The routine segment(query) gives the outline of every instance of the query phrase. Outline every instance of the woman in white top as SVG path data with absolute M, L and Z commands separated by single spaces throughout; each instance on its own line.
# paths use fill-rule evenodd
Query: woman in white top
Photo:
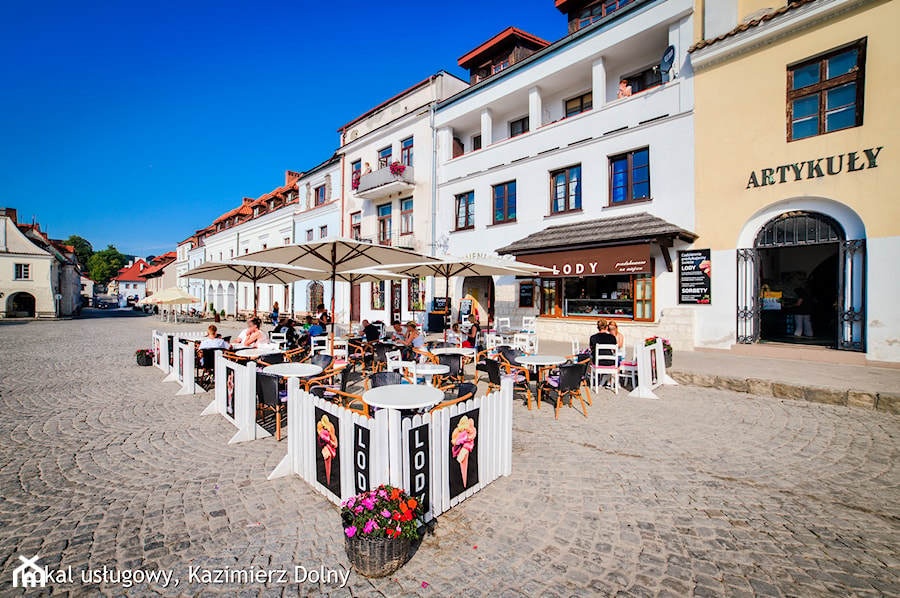
M 269 344 L 269 339 L 266 332 L 259 328 L 261 320 L 255 317 L 248 320 L 248 333 L 243 342 L 243 348 L 255 348 L 261 345 Z
M 462 343 L 463 337 L 458 323 L 454 323 L 451 328 L 451 330 L 447 332 L 447 342 L 451 343 L 458 346 Z

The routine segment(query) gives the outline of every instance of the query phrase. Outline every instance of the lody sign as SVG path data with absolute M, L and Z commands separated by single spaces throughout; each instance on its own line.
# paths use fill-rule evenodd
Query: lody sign
M 679 277 L 679 304 L 711 304 L 711 249 L 699 249 L 697 250 L 678 251 Z

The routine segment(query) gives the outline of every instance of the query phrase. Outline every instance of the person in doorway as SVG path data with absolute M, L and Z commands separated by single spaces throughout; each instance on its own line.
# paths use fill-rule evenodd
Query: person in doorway
M 794 305 L 794 316 L 795 326 L 794 337 L 800 337 L 802 336 L 813 337 L 813 331 L 811 322 L 812 306 L 811 299 L 807 290 L 801 287 L 796 289 L 797 299 Z
M 469 318 L 471 325 L 467 333 L 462 347 L 477 348 L 477 338 L 480 331 L 480 326 L 478 325 L 478 321 L 475 315 L 470 315 Z
M 279 305 L 276 300 L 273 304 L 271 315 L 271 322 L 273 326 L 277 329 L 279 320 Z
M 230 349 L 230 344 L 221 338 L 217 333 L 217 327 L 214 325 L 209 325 L 208 330 L 207 337 L 201 341 L 198 348 L 201 350 L 208 349 Z
M 620 99 L 632 96 L 632 87 L 628 83 L 627 79 L 621 79 L 619 85 L 617 95 L 617 99 Z

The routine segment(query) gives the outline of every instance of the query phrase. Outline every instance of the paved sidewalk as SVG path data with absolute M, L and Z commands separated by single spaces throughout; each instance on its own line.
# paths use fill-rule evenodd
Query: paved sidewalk
M 220 416 L 198 416 L 212 398 L 208 394 L 180 397 L 158 369 L 136 367 L 133 350 L 149 345 L 150 319 L 99 319 L 0 325 L 0 596 L 21 596 L 10 584 L 19 556 L 40 556 L 42 565 L 73 567 L 75 580 L 27 595 L 94 596 L 228 596 L 503 597 L 836 596 L 900 596 L 900 416 L 824 404 L 768 398 L 716 389 L 683 386 L 659 388 L 660 401 L 640 400 L 606 391 L 593 395 L 587 418 L 566 406 L 556 419 L 548 404 L 529 412 L 518 394 L 513 408 L 513 475 L 500 479 L 442 516 L 407 565 L 388 579 L 370 580 L 351 572 L 345 588 L 334 582 L 210 583 L 190 577 L 191 569 L 344 569 L 347 565 L 338 510 L 297 477 L 265 480 L 288 448 L 272 438 L 235 445 L 227 444 L 235 429 Z M 79 571 L 105 567 L 171 571 L 179 585 L 142 582 L 127 588 L 120 583 L 81 584 Z

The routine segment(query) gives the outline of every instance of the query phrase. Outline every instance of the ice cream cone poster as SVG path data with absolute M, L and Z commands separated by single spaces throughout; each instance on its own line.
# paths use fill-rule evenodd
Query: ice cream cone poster
M 236 370 L 233 368 L 226 367 L 226 380 L 225 407 L 226 415 L 234 420 L 235 412 L 235 378 Z
M 341 497 L 340 473 L 339 438 L 338 432 L 339 422 L 336 417 L 317 407 L 315 407 L 315 427 L 317 448 L 316 453 L 316 471 L 317 481 L 339 498 Z
M 179 381 L 184 381 L 184 350 L 179 350 L 179 360 L 178 373 Z
M 450 456 L 448 465 L 450 492 L 451 499 L 461 494 L 470 488 L 478 484 L 478 425 L 479 409 L 474 409 L 450 419 Z
M 155 338 L 155 348 L 154 357 L 156 365 L 161 365 L 161 346 L 159 338 Z

